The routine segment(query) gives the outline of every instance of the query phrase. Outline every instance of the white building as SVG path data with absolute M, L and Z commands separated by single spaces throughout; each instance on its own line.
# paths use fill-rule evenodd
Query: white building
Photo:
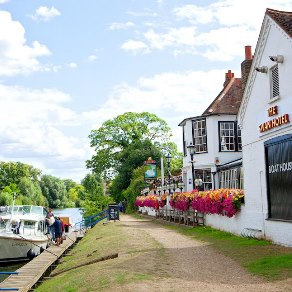
M 183 168 L 183 179 L 185 183 L 187 192 L 198 187 L 200 190 L 207 190 L 221 187 L 236 188 L 240 188 L 242 183 L 241 163 L 242 153 L 241 132 L 237 122 L 237 115 L 242 99 L 242 87 L 246 82 L 252 61 L 251 46 L 245 46 L 245 59 L 242 63 L 242 78 L 235 78 L 233 73 L 229 70 L 226 74 L 222 90 L 201 116 L 186 118 L 179 124 L 183 130 L 183 149 L 184 153 Z M 193 156 L 193 166 L 194 172 L 192 173 L 191 157 L 187 149 L 190 144 L 194 146 L 195 153 Z M 201 189 L 200 188 L 200 183 L 202 183 Z
M 292 127 L 290 121 L 292 115 L 292 12 L 284 12 L 267 9 L 264 18 L 256 48 L 253 62 L 246 86 L 238 116 L 239 123 L 242 130 L 242 139 L 245 199 L 245 208 L 237 217 L 238 231 L 242 228 L 248 228 L 261 230 L 262 235 L 276 243 L 292 246 Z

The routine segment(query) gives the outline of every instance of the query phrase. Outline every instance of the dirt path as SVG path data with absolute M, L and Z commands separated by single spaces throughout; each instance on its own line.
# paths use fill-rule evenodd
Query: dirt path
M 127 232 L 134 232 L 138 230 L 146 233 L 162 245 L 165 253 L 163 262 L 157 258 L 156 263 L 149 253 L 149 258 L 143 260 L 146 269 L 148 261 L 155 265 L 155 281 L 142 281 L 125 285 L 122 287 L 122 291 L 222 291 L 237 291 L 235 292 L 248 291 L 281 291 L 285 292 L 292 291 L 292 279 L 271 283 L 265 282 L 261 279 L 253 276 L 248 273 L 235 262 L 213 250 L 212 247 L 204 243 L 189 238 L 151 222 L 151 220 L 136 220 L 129 216 L 125 215 L 120 219 Z

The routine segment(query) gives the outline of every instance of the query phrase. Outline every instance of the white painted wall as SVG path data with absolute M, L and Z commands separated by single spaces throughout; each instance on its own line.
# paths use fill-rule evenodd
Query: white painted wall
M 292 45 L 291 38 L 286 35 L 275 23 L 266 18 L 266 29 L 262 30 L 262 35 L 259 40 L 254 62 L 248 83 L 249 88 L 245 93 L 249 99 L 246 107 L 244 116 L 239 121 L 242 126 L 243 146 L 243 161 L 244 175 L 245 197 L 245 211 L 241 213 L 242 221 L 247 226 L 255 226 L 262 230 L 266 238 L 283 245 L 292 246 L 292 223 L 286 222 L 266 220 L 268 215 L 267 189 L 264 150 L 264 142 L 269 139 L 286 134 L 292 133 L 292 128 L 291 124 L 278 127 L 261 134 L 258 126 L 262 123 L 272 119 L 272 117 L 268 117 L 267 111 L 271 106 L 278 105 L 279 116 L 288 113 L 292 120 L 292 84 L 291 80 L 292 72 Z M 254 67 L 263 66 L 272 67 L 275 63 L 268 58 L 272 55 L 284 55 L 284 63 L 279 65 L 280 99 L 271 102 L 270 97 L 270 87 L 269 74 L 259 73 L 254 70 Z M 241 111 L 238 117 L 242 117 Z M 266 32 L 267 38 L 264 38 Z M 246 94 L 250 91 L 250 95 Z
M 219 164 L 224 164 L 242 157 L 242 152 L 219 152 L 218 122 L 221 121 L 236 121 L 236 115 L 214 115 L 206 117 L 207 137 L 207 142 L 208 152 L 206 153 L 194 154 L 194 169 L 211 168 L 211 172 L 216 170 L 215 158 L 218 157 L 219 159 Z M 188 183 L 192 180 L 191 159 L 189 153 L 183 160 L 183 168 L 187 175 L 187 191 L 192 191 L 192 183 Z M 185 137 L 187 145 L 193 142 L 192 131 L 192 119 L 187 119 L 185 126 Z

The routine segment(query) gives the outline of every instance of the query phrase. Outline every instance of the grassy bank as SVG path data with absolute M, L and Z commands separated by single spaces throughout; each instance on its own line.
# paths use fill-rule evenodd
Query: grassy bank
M 155 280 L 155 276 L 169 278 L 173 276 L 166 273 L 161 264 L 166 262 L 165 249 L 156 241 L 148 236 L 146 232 L 138 228 L 131 228 L 119 221 L 106 224 L 99 224 L 89 230 L 87 234 L 74 248 L 68 255 L 62 258 L 61 262 L 51 274 L 52 278 L 38 287 L 35 291 L 54 291 L 54 290 L 71 292 L 80 291 L 99 291 L 106 289 L 112 291 L 119 290 L 119 285 L 126 283 L 135 283 L 144 280 Z M 193 228 L 180 226 L 173 226 L 165 225 L 165 227 L 174 230 L 192 238 L 206 242 L 219 252 L 231 258 L 255 275 L 260 276 L 270 281 L 292 277 L 292 248 L 274 245 L 267 241 L 242 238 L 207 227 L 197 227 Z M 118 252 L 118 258 L 93 263 L 103 257 L 113 255 Z M 138 219 L 144 219 L 140 215 L 134 215 Z
M 113 289 L 124 283 L 138 282 L 142 280 L 152 279 L 155 274 L 155 259 L 159 258 L 163 259 L 164 254 L 162 246 L 144 232 L 130 230 L 118 221 L 109 223 L 104 225 L 100 223 L 88 231 L 86 235 L 74 248 L 70 253 L 61 259 L 61 262 L 51 274 L 52 278 L 46 281 L 34 291 L 57 291 L 65 291 L 69 292 L 82 291 L 100 291 L 109 287 Z M 98 261 L 101 257 L 113 255 L 118 252 L 118 258 L 113 259 L 90 264 L 86 264 L 94 261 Z M 70 269 L 82 264 L 85 266 L 70 270 Z M 141 257 L 146 259 L 141 264 Z

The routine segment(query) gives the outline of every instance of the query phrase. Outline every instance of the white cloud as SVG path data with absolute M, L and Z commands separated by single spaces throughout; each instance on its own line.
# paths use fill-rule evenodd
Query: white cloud
M 51 8 L 45 6 L 41 6 L 37 8 L 34 15 L 31 16 L 32 19 L 36 21 L 42 21 L 47 22 L 51 20 L 56 17 L 61 15 L 60 11 L 56 9 L 56 8 L 52 6 Z
M 173 8 L 172 12 L 175 16 L 176 23 L 172 19 L 167 23 L 173 23 L 166 26 L 167 20 L 160 24 L 156 23 L 152 29 L 144 31 L 135 31 L 135 40 L 125 42 L 121 47 L 125 50 L 132 51 L 136 54 L 153 52 L 156 50 L 171 50 L 174 55 L 198 54 L 213 61 L 229 61 L 242 54 L 242 47 L 247 44 L 255 46 L 265 11 L 267 7 L 275 9 L 291 11 L 292 7 L 292 0 L 260 0 L 256 1 L 248 0 L 244 1 L 240 0 L 217 0 L 208 5 L 201 6 L 189 4 L 177 6 Z M 149 27 L 149 21 L 144 27 Z
M 0 0 L 0 4 L 6 3 L 10 1 L 11 0 Z
M 94 62 L 97 58 L 97 56 L 95 55 L 91 55 L 87 57 L 87 61 L 90 62 Z
M 179 19 L 185 19 L 189 20 L 192 24 L 198 23 L 205 24 L 212 22 L 214 16 L 211 9 L 207 9 L 204 7 L 199 7 L 195 5 L 192 5 L 188 4 L 190 5 L 186 5 L 179 7 L 174 8 L 173 12 L 178 18 Z
M 144 42 L 140 41 L 133 40 L 129 40 L 124 43 L 123 43 L 121 47 L 123 50 L 130 51 L 135 54 L 140 53 L 138 52 L 147 53 L 149 51 L 148 47 Z
M 32 72 L 44 70 L 44 67 L 39 63 L 38 58 L 40 57 L 49 55 L 50 53 L 49 49 L 45 45 L 41 44 L 37 41 L 32 42 L 31 46 L 26 44 L 25 33 L 24 27 L 17 21 L 12 20 L 10 13 L 5 11 L 0 11 L 0 27 L 5 27 L 5 29 L 0 30 L 0 41 L 1 39 L 0 48 L 0 76 L 11 76 L 19 74 L 27 74 Z
M 109 30 L 121 30 L 130 28 L 135 26 L 136 25 L 132 22 L 129 21 L 125 23 L 117 22 L 112 23 L 109 27 Z
M 148 31 L 144 34 L 145 38 L 149 44 L 150 47 L 156 49 L 162 49 L 169 46 L 178 46 L 182 45 L 183 46 L 188 45 L 186 46 L 191 46 L 195 45 L 195 41 L 196 29 L 195 27 L 182 27 L 177 29 L 175 28 L 170 29 L 167 33 L 163 34 L 156 33 L 152 29 Z
M 178 128 L 178 123 L 187 117 L 199 115 L 205 110 L 222 89 L 225 76 L 225 72 L 218 70 L 213 70 L 208 72 L 200 71 L 172 72 L 160 74 L 150 77 L 144 77 L 140 78 L 134 87 L 124 83 L 116 86 L 108 100 L 96 111 L 91 111 L 83 114 L 87 119 L 91 119 L 93 123 L 91 129 L 97 129 L 104 121 L 129 111 L 138 112 L 146 111 L 154 113 L 158 116 L 166 121 L 171 127 L 174 135 L 173 139 L 179 146 L 181 143 L 181 132 Z
M 41 165 L 44 172 L 54 168 L 54 173 L 58 172 L 64 178 L 69 177 L 66 172 L 69 164 L 71 169 L 73 166 L 78 168 L 74 178 L 80 177 L 80 168 L 84 168 L 85 160 L 89 158 L 89 143 L 87 139 L 88 132 L 83 137 L 79 137 L 66 134 L 67 130 L 77 129 L 85 123 L 84 118 L 62 104 L 70 101 L 71 97 L 67 94 L 55 89 L 45 89 L 39 90 L 13 86 L 0 85 L 0 114 L 1 118 L 0 129 L 0 134 L 1 154 L 6 160 L 13 161 L 19 161 L 33 165 L 34 161 Z
M 73 69 L 78 67 L 77 63 L 73 62 L 71 62 L 67 64 L 68 67 Z

